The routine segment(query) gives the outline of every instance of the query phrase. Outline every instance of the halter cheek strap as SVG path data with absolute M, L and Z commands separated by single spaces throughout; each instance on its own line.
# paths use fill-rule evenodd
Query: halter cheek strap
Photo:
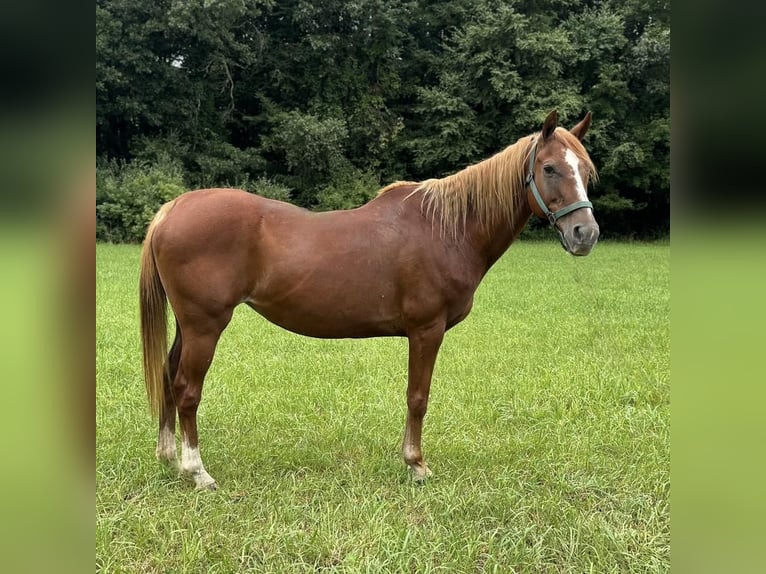
M 574 211 L 584 208 L 593 208 L 592 202 L 586 200 L 578 201 L 568 205 L 554 212 L 549 209 L 543 200 L 538 188 L 534 180 L 534 169 L 536 154 L 537 143 L 536 141 L 529 156 L 528 173 L 525 183 L 528 185 L 537 204 L 552 226 L 555 226 L 556 221 L 562 217 Z

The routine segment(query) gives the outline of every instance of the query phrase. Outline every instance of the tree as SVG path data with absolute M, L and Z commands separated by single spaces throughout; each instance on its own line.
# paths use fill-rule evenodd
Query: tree
M 445 175 L 494 153 L 537 128 L 550 109 L 557 108 L 565 124 L 577 121 L 590 109 L 595 120 L 586 140 L 601 177 L 591 194 L 605 235 L 659 235 L 669 231 L 669 123 L 670 6 L 668 2 L 628 0 L 415 0 L 403 1 L 365 0 L 313 2 L 306 0 L 98 0 L 96 6 L 96 141 L 101 166 L 115 159 L 147 166 L 168 159 L 182 167 L 185 184 L 190 187 L 229 185 L 268 190 L 310 208 L 350 207 L 368 199 L 378 185 L 397 179 L 418 180 Z

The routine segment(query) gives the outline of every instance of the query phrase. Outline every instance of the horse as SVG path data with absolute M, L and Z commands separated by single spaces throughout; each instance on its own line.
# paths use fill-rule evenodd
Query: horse
M 446 177 L 418 182 L 399 181 L 382 188 L 373 199 L 357 209 L 317 213 L 237 189 L 206 189 L 187 192 L 162 206 L 149 225 L 142 250 L 139 293 L 144 376 L 150 410 L 159 423 L 156 457 L 193 481 L 197 488 L 214 490 L 217 482 L 207 473 L 200 455 L 196 415 L 205 378 L 218 342 L 237 305 L 246 304 L 274 324 L 298 334 L 318 338 L 357 338 L 399 336 L 408 338 L 407 411 L 401 453 L 414 481 L 421 482 L 432 474 L 422 455 L 421 436 L 434 366 L 445 332 L 466 318 L 472 307 L 474 294 L 483 277 L 515 239 L 533 214 L 551 222 L 565 251 L 577 257 L 589 254 L 600 234 L 586 190 L 597 171 L 581 141 L 592 121 L 590 112 L 570 130 L 560 127 L 555 109 L 544 120 L 541 131 L 521 138 L 498 154 Z M 167 301 L 176 319 L 175 339 L 167 351 Z M 175 440 L 176 412 L 181 428 L 181 459 L 178 465 Z

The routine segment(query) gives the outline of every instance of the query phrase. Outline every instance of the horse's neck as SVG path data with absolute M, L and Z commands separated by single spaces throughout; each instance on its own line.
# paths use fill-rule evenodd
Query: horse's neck
M 506 220 L 501 221 L 489 228 L 478 225 L 474 225 L 470 234 L 471 241 L 480 257 L 486 271 L 503 255 L 525 226 L 532 214 L 531 209 L 526 201 L 519 201 L 510 221 Z
M 526 167 L 526 158 L 534 138 L 523 138 L 488 160 L 476 165 L 473 169 L 484 170 L 487 177 L 476 177 L 472 182 L 480 188 L 474 190 L 474 196 L 489 198 L 498 198 L 497 213 L 510 212 L 510 217 L 492 217 L 476 226 L 472 235 L 475 247 L 481 255 L 486 266 L 485 272 L 500 258 L 523 229 L 532 214 L 531 209 L 526 199 L 526 186 L 522 185 L 516 170 Z M 508 191 L 513 195 L 509 198 L 502 195 Z M 498 178 L 504 180 L 500 184 Z

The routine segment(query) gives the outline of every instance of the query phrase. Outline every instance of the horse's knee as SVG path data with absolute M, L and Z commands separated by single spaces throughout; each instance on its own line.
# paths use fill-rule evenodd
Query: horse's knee
M 201 389 L 194 385 L 186 384 L 176 384 L 174 386 L 176 407 L 180 415 L 181 414 L 191 414 L 195 413 L 201 400 Z
M 187 415 L 192 415 L 196 412 L 201 401 L 199 395 L 190 394 L 186 394 L 177 404 L 177 408 L 180 414 Z
M 426 413 L 427 409 L 428 401 L 428 397 L 423 395 L 414 395 L 408 397 L 407 403 L 409 412 L 411 416 L 418 418 L 423 418 Z

